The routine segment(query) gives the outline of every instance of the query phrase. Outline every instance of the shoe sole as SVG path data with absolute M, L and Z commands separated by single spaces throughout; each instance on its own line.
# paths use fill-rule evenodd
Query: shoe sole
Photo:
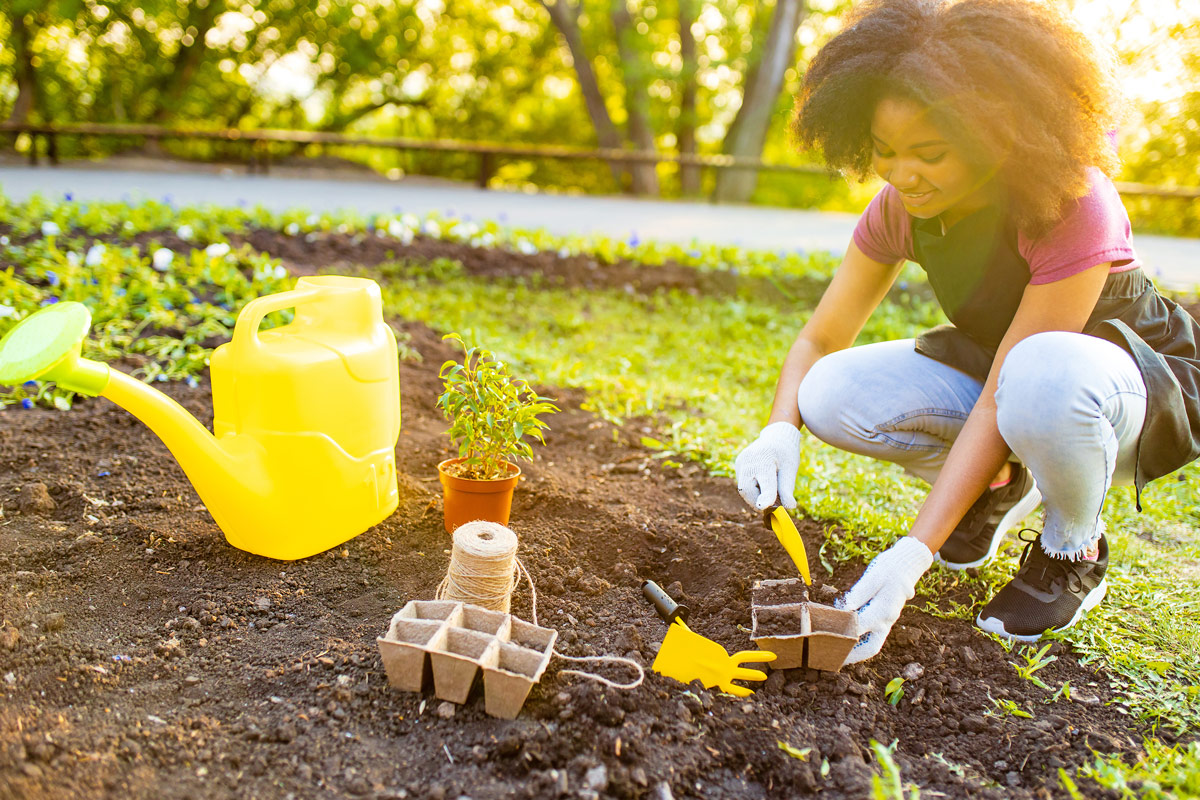
M 1100 604 L 1106 595 L 1107 589 L 1107 580 L 1105 577 L 1095 588 L 1088 593 L 1072 618 L 1067 624 L 1057 628 L 1037 634 L 1027 635 L 1012 634 L 1006 631 L 1002 621 L 994 617 L 983 618 L 982 614 L 978 616 L 975 623 L 980 629 L 997 635 L 1006 639 L 1027 643 L 1037 642 L 1045 633 L 1062 631 L 1070 628 L 1077 624 L 1085 614 L 1089 612 Z
M 964 563 L 946 561 L 939 554 L 935 554 L 935 561 L 948 569 L 958 571 L 981 566 L 993 559 L 997 553 L 1005 535 L 1022 520 L 1036 509 L 1043 498 L 1036 486 L 1003 516 L 994 533 L 987 554 L 976 561 Z

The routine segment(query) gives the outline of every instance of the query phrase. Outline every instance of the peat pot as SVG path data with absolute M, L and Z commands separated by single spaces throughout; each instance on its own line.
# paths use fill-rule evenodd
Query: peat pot
M 449 459 L 438 464 L 439 478 L 443 488 L 445 530 L 450 533 L 467 522 L 481 520 L 507 525 L 510 515 L 513 493 L 521 473 L 520 467 L 507 462 L 509 473 L 507 477 L 493 480 L 479 480 L 463 478 L 449 474 L 445 469 L 449 465 L 459 463 L 463 459 Z

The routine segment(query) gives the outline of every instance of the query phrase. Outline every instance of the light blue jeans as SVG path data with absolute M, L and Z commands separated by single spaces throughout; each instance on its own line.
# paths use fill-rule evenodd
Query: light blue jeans
M 1103 533 L 1100 514 L 1109 486 L 1133 483 L 1138 440 L 1146 413 L 1146 388 L 1136 364 L 1125 350 L 1108 341 L 1078 333 L 1048 332 L 1030 336 L 1013 347 L 1001 368 L 996 396 L 998 429 L 1016 458 L 1030 469 L 1044 498 L 1045 516 L 1042 545 L 1049 555 L 1070 559 L 1081 556 Z M 940 471 L 951 446 L 982 391 L 982 383 L 964 373 L 917 353 L 912 339 L 860 346 L 832 353 L 813 365 L 798 391 L 798 408 L 804 424 L 817 438 L 840 449 L 895 463 L 910 473 L 932 484 Z

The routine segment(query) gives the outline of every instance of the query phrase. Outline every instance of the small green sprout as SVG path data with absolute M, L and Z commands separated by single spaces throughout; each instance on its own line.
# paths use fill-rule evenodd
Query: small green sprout
M 1031 652 L 1033 648 L 1027 648 L 1022 654 L 1026 664 L 1022 665 L 1011 662 L 1020 677 L 1047 691 L 1051 690 L 1050 686 L 1034 674 L 1051 663 L 1057 660 L 1057 656 L 1046 655 L 1053 643 L 1048 643 L 1035 652 Z
M 1032 714 L 1022 709 L 1012 699 L 1003 698 L 998 700 L 989 696 L 989 699 L 1000 713 L 1001 716 L 1012 716 L 1031 719 L 1034 718 Z M 995 711 L 988 710 L 987 715 L 995 715 Z
M 885 695 L 889 703 L 894 706 L 898 706 L 905 693 L 902 687 L 907 682 L 903 677 L 895 677 L 885 686 Z
M 1061 699 L 1071 701 L 1071 692 L 1069 680 L 1064 680 L 1059 689 L 1049 698 L 1045 701 L 1047 704 L 1054 703 Z
M 884 745 L 872 738 L 870 745 L 881 768 L 881 773 L 873 776 L 872 781 L 872 800 L 919 800 L 920 794 L 919 788 L 912 784 L 909 788 L 909 793 L 905 795 L 899 767 L 892 756 L 898 745 L 898 740 L 894 740 L 891 745 Z

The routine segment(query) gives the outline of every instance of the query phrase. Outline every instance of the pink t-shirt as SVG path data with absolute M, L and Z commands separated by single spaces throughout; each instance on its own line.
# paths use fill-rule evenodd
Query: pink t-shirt
M 1140 267 L 1141 263 L 1133 250 L 1131 227 L 1127 213 L 1111 180 L 1097 168 L 1088 171 L 1091 188 L 1088 194 L 1075 201 L 1055 227 L 1039 238 L 1033 239 L 1018 232 L 1018 252 L 1030 266 L 1030 284 L 1047 284 L 1074 275 L 1100 263 L 1111 262 L 1110 272 L 1122 272 Z M 912 239 L 912 218 L 905 209 L 897 189 L 888 183 L 873 199 L 858 221 L 853 237 L 855 244 L 869 258 L 882 263 L 894 263 L 902 259 L 915 261 Z

